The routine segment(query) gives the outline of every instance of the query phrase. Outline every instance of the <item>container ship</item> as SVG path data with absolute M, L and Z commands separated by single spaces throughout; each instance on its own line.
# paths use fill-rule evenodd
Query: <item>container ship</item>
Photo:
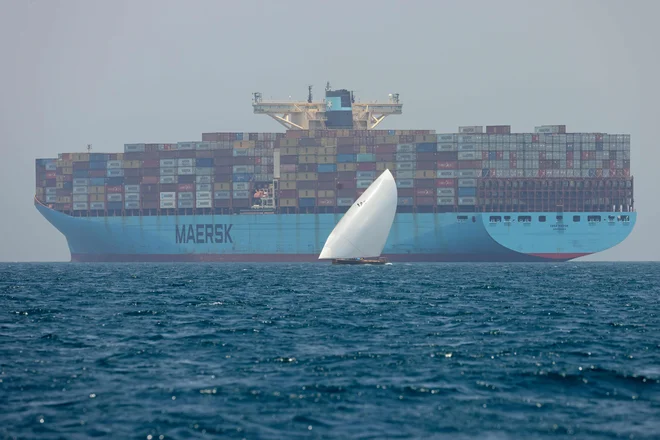
M 73 262 L 199 262 L 315 262 L 331 230 L 356 199 L 387 168 L 394 174 L 398 189 L 397 214 L 382 255 L 392 262 L 437 261 L 503 262 L 564 261 L 606 250 L 625 240 L 636 222 L 630 164 L 630 134 L 567 132 L 565 125 L 542 125 L 526 132 L 514 133 L 505 125 L 459 127 L 455 133 L 437 133 L 433 130 L 385 130 L 378 127 L 386 117 L 403 113 L 398 93 L 382 103 L 358 103 L 350 90 L 333 90 L 327 85 L 324 100 L 314 102 L 310 88 L 307 101 L 264 101 L 260 93 L 253 94 L 253 113 L 267 115 L 285 127 L 285 131 L 264 133 L 218 132 L 203 133 L 200 140 L 171 143 L 130 143 L 119 153 L 78 152 L 36 160 L 36 209 L 66 237 Z

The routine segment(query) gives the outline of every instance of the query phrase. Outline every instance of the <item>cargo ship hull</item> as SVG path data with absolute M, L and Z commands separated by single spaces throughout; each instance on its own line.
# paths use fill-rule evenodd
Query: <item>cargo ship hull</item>
M 96 217 L 73 217 L 49 208 L 35 200 L 35 205 L 42 215 L 66 237 L 73 262 L 316 262 L 327 236 L 343 214 L 301 214 L 293 215 L 269 214 Z M 517 262 L 566 261 L 608 249 L 623 241 L 633 229 L 637 213 L 575 212 L 475 213 L 435 213 L 397 214 L 383 254 L 391 262 Z

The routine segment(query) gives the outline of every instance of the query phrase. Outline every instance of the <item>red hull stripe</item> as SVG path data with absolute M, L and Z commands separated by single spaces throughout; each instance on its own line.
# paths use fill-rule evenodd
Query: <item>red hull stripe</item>
M 288 263 L 319 262 L 329 264 L 331 260 L 319 260 L 318 255 L 310 254 L 72 254 L 71 262 L 234 262 L 249 263 L 253 262 L 270 263 L 280 262 Z M 385 254 L 384 257 L 393 262 L 527 262 L 556 261 L 566 260 L 588 254 L 538 254 L 530 255 L 512 252 L 499 254 Z
M 529 255 L 545 259 L 558 260 L 569 260 L 589 255 L 592 253 L 534 253 Z

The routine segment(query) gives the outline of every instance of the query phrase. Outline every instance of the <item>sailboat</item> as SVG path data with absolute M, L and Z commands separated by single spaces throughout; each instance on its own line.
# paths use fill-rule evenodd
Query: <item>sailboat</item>
M 339 221 L 328 237 L 318 259 L 332 259 L 332 264 L 384 264 L 389 263 L 381 255 L 393 223 L 397 205 L 397 187 L 393 176 L 387 168 L 365 191 L 354 203 Z

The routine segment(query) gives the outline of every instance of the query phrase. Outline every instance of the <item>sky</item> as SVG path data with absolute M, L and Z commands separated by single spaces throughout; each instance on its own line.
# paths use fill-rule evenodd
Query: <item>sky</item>
M 35 157 L 56 157 L 59 152 L 82 152 L 89 143 L 95 152 L 121 152 L 125 143 L 200 140 L 202 131 L 281 131 L 282 127 L 269 117 L 252 114 L 251 93 L 261 91 L 265 99 L 306 98 L 308 84 L 314 84 L 317 99 L 321 99 L 326 80 L 335 88 L 353 89 L 359 101 L 386 101 L 389 93 L 399 93 L 404 115 L 389 117 L 380 129 L 434 129 L 438 132 L 455 132 L 459 125 L 508 124 L 516 132 L 530 132 L 538 124 L 566 124 L 569 132 L 631 133 L 631 158 L 638 222 L 630 236 L 621 244 L 588 260 L 660 260 L 660 197 L 660 154 L 657 141 L 660 64 L 658 54 L 660 2 L 595 0 L 525 1 L 315 1 L 126 0 L 0 0 L 0 134 L 0 261 L 69 261 L 66 239 L 39 214 L 33 205 Z

